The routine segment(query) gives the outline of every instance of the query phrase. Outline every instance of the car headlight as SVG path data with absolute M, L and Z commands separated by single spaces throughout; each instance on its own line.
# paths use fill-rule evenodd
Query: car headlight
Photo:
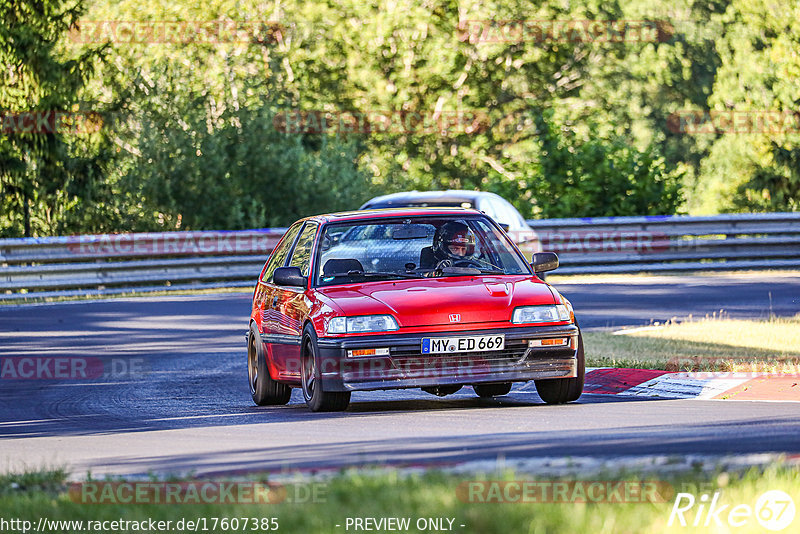
M 370 332 L 397 331 L 399 327 L 395 319 L 389 315 L 371 315 L 367 316 L 341 317 L 335 317 L 330 320 L 328 324 L 327 332 L 331 334 Z
M 570 321 L 570 314 L 566 306 L 562 305 L 541 305 L 539 306 L 524 306 L 514 309 L 512 316 L 512 323 L 518 324 L 533 323 L 544 323 L 553 322 Z
M 552 288 L 556 295 L 563 303 L 567 308 L 570 318 L 570 322 L 575 323 L 575 319 L 573 306 L 572 306 L 571 302 L 562 295 L 554 288 Z

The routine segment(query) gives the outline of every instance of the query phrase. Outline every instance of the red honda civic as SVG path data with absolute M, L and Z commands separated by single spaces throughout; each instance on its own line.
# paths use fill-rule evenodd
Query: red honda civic
M 300 387 L 308 407 L 314 411 L 345 410 L 354 391 L 418 388 L 441 397 L 470 385 L 480 398 L 507 395 L 513 383 L 534 380 L 538 394 L 548 404 L 576 401 L 583 391 L 584 357 L 582 337 L 569 301 L 535 275 L 558 267 L 555 253 L 536 253 L 531 265 L 499 225 L 481 212 L 457 208 L 407 208 L 361 211 L 315 216 L 299 220 L 288 229 L 262 269 L 253 297 L 248 338 L 248 371 L 251 396 L 257 405 L 287 404 L 293 387 Z

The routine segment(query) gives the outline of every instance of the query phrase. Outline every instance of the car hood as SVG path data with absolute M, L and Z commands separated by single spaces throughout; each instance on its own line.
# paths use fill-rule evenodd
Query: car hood
M 392 314 L 402 327 L 428 326 L 455 323 L 468 323 L 510 321 L 513 308 L 517 306 L 553 304 L 557 302 L 549 286 L 530 276 L 515 276 L 483 277 L 444 277 L 440 278 L 377 282 L 320 288 L 319 292 L 333 308 L 348 316 L 379 314 Z

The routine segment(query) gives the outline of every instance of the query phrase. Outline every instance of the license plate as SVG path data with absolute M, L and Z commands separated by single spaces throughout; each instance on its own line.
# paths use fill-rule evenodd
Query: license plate
M 447 353 L 480 352 L 503 350 L 504 346 L 504 335 L 479 336 L 451 337 L 445 338 L 422 338 L 421 350 L 422 354 Z

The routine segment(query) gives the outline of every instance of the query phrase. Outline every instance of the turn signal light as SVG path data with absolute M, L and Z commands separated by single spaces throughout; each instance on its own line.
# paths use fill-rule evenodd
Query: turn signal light
M 347 352 L 348 357 L 354 357 L 377 356 L 387 356 L 390 354 L 388 348 L 373 348 L 369 349 L 365 349 L 349 350 Z
M 564 338 L 537 339 L 528 341 L 528 347 L 560 346 L 566 346 L 570 344 L 570 337 Z

